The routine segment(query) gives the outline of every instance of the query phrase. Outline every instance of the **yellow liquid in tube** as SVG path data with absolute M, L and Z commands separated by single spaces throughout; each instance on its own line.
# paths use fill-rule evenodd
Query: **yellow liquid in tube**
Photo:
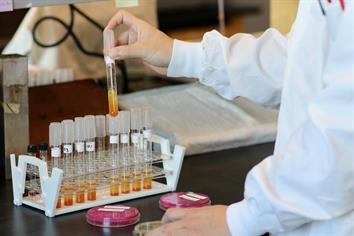
M 118 109 L 118 97 L 117 92 L 113 89 L 109 89 L 108 92 L 108 100 L 109 110 L 109 114 L 114 117 L 118 115 L 119 110 Z

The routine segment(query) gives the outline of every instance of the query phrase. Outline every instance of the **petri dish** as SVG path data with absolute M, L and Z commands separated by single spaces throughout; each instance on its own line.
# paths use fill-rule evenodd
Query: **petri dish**
M 207 195 L 199 193 L 189 192 L 177 192 L 173 193 L 170 193 L 162 196 L 159 201 L 159 205 L 162 210 L 166 210 L 169 208 L 190 208 L 207 206 L 211 204 L 211 200 L 210 199 Z
M 151 221 L 149 222 L 144 222 L 139 224 L 134 227 L 133 235 L 136 236 L 143 236 L 147 234 L 149 232 L 161 226 L 161 221 Z
M 132 225 L 137 223 L 140 219 L 140 213 L 137 208 L 127 206 L 119 205 L 108 205 L 106 206 L 96 207 L 89 210 L 86 215 L 87 222 L 92 225 L 102 227 L 123 227 Z

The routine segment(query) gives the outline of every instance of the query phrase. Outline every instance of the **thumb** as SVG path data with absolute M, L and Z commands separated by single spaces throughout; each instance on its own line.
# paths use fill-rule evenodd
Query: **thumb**
M 115 47 L 109 50 L 109 56 L 114 59 L 119 60 L 130 59 L 134 58 L 134 59 L 138 58 L 142 58 L 144 57 L 144 53 L 138 43 L 134 43 L 134 44 L 127 45 L 123 45 Z

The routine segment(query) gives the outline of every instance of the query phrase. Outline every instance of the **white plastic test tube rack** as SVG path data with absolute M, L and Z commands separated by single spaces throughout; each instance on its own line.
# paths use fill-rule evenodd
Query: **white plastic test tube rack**
M 13 189 L 13 194 L 14 198 L 13 203 L 18 206 L 24 204 L 35 208 L 44 211 L 46 216 L 51 217 L 81 210 L 101 205 L 114 203 L 129 200 L 176 190 L 185 152 L 185 148 L 179 145 L 175 145 L 173 153 L 170 150 L 170 144 L 168 140 L 154 134 L 151 139 L 154 144 L 160 144 L 160 159 L 162 163 L 164 175 L 166 179 L 166 184 L 154 181 L 151 189 L 141 189 L 141 191 L 135 192 L 131 192 L 127 194 L 121 194 L 117 196 L 111 196 L 107 193 L 107 189 L 97 189 L 97 196 L 95 201 L 86 201 L 83 203 L 75 203 L 70 206 L 63 206 L 60 208 L 56 208 L 57 200 L 62 186 L 63 176 L 63 170 L 57 168 L 53 168 L 50 174 L 47 163 L 35 157 L 26 155 L 19 155 L 17 166 L 16 163 L 16 158 L 15 154 L 10 154 Z M 41 190 L 41 197 L 37 198 L 26 197 L 24 196 L 26 180 L 26 169 L 29 164 L 39 167 L 39 179 Z

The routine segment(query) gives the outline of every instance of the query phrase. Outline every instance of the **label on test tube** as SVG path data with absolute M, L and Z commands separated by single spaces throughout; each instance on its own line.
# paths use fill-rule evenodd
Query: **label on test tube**
M 60 157 L 60 148 L 58 147 L 54 147 L 52 148 L 51 149 L 51 156 L 54 157 Z
M 71 154 L 73 151 L 73 146 L 71 145 L 65 144 L 67 145 L 63 145 L 63 153 L 66 154 Z
M 86 151 L 91 152 L 95 151 L 95 142 L 86 142 Z
M 129 143 L 129 135 L 127 134 L 122 134 L 121 137 L 121 143 L 125 144 Z
M 132 133 L 131 137 L 133 145 L 134 144 L 138 144 L 139 142 L 140 134 L 138 133 Z
M 76 152 L 80 153 L 83 152 L 84 152 L 84 142 L 76 142 L 75 145 Z
M 144 138 L 146 139 L 150 139 L 152 135 L 152 134 L 151 130 L 144 130 L 143 133 Z
M 109 138 L 110 144 L 118 144 L 119 140 L 119 136 L 117 135 L 113 135 L 109 136 Z

